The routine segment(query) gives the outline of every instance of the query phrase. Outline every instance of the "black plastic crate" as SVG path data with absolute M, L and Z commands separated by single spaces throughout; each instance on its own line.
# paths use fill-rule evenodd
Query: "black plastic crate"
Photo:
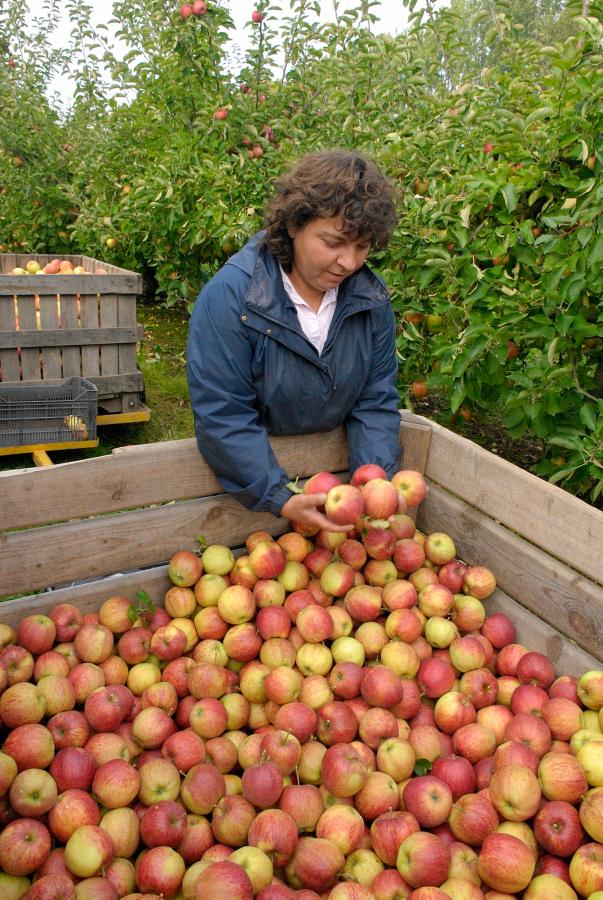
M 97 388 L 93 383 L 79 376 L 73 376 L 59 384 L 21 385 L 0 385 L 0 448 L 87 442 L 96 440 L 96 422 L 98 405 Z

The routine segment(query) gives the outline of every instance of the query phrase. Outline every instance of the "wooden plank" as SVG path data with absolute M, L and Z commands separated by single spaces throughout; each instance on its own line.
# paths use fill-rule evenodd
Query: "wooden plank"
M 42 378 L 41 362 L 41 358 L 39 349 L 27 349 L 23 348 L 19 350 L 21 363 L 21 377 L 22 381 L 29 381 L 40 382 Z M 19 329 L 27 330 L 37 330 L 35 298 L 32 296 L 18 296 L 16 314 L 18 318 Z
M 44 297 L 40 302 L 39 312 L 40 316 L 40 331 L 35 332 L 35 338 L 41 341 L 39 345 L 42 349 L 42 375 L 43 379 L 51 378 L 55 379 L 62 378 L 62 362 L 60 349 L 50 338 L 54 336 L 60 338 L 58 305 L 59 301 L 57 295 Z M 22 347 L 33 346 L 24 340 L 21 345 Z M 14 334 L 13 338 L 18 338 L 19 334 Z
M 435 423 L 432 423 L 432 434 L 426 474 L 430 479 L 576 569 L 603 585 L 603 513 L 556 486 L 534 476 Z
M 78 333 L 79 329 L 79 320 L 78 299 L 75 294 L 62 294 L 60 295 L 61 323 L 64 335 L 71 332 Z M 64 377 L 68 377 L 76 375 L 81 375 L 82 371 L 80 346 L 70 346 L 63 343 L 62 356 Z
M 4 275 L 0 280 L 0 296 L 15 294 L 24 296 L 38 294 L 42 296 L 49 294 L 71 293 L 74 289 L 88 294 L 99 293 L 108 293 L 130 295 L 136 295 L 140 293 L 140 276 L 133 273 L 128 274 L 86 275 Z
M 167 561 L 179 549 L 195 549 L 197 536 L 202 535 L 208 543 L 241 545 L 252 530 L 265 530 L 277 535 L 285 530 L 285 522 L 269 513 L 250 513 L 231 498 L 222 494 L 217 497 L 185 501 L 128 512 L 29 530 L 0 534 L 0 597 L 7 596 L 87 578 L 104 576 L 131 567 L 133 560 L 139 568 Z M 49 470 L 39 469 L 40 474 Z
M 16 382 L 20 381 L 19 358 L 17 349 L 2 349 L 2 335 L 5 331 L 9 333 L 16 331 L 15 306 L 15 300 L 13 296 L 8 296 L 4 297 L 0 297 L 0 382 L 5 382 L 9 381 Z
M 96 333 L 99 328 L 99 312 L 98 307 L 99 299 L 97 295 L 80 294 L 80 321 L 82 330 L 91 329 Z M 98 343 L 82 346 L 81 350 L 82 368 L 82 373 L 83 377 L 87 378 L 100 375 L 100 359 Z
M 144 590 L 155 605 L 161 605 L 166 591 L 171 585 L 167 572 L 167 564 L 147 569 L 121 574 L 114 574 L 104 578 L 61 588 L 2 602 L 0 606 L 0 621 L 15 628 L 24 617 L 36 613 L 47 614 L 58 603 L 72 603 L 84 614 L 97 611 L 105 600 L 115 595 L 125 596 L 135 601 L 137 591 Z
M 435 485 L 431 484 L 427 497 L 419 508 L 419 526 L 427 532 L 444 531 L 453 537 L 459 556 L 468 563 L 485 565 L 493 571 L 500 588 L 553 627 L 576 642 L 592 655 L 603 656 L 603 589 L 599 586 L 474 508 Z
M 488 615 L 494 612 L 504 612 L 512 619 L 516 628 L 516 640 L 530 650 L 545 654 L 552 662 L 558 675 L 565 674 L 578 677 L 590 669 L 600 669 L 603 664 L 603 657 L 590 655 L 558 632 L 554 627 L 543 622 L 535 615 L 501 592 L 497 591 L 486 602 Z
M 15 529 L 169 501 L 220 494 L 222 490 L 215 476 L 200 454 L 193 439 L 118 448 L 109 456 L 58 464 L 49 470 L 6 471 L 0 473 L 0 530 Z M 273 438 L 271 443 L 279 462 L 292 478 L 311 476 L 321 467 L 335 472 L 345 470 L 348 464 L 345 431 L 341 428 L 326 433 L 289 437 Z M 0 549 L 0 570 L 2 566 L 2 554 Z
M 32 331 L 16 331 L 12 333 L 0 332 L 0 348 L 28 348 L 49 347 L 54 348 L 68 346 L 134 344 L 143 337 L 143 326 L 82 328 L 64 329 L 59 327 L 58 320 L 53 321 L 51 298 L 45 298 L 41 305 L 40 311 L 42 323 L 42 330 Z M 104 300 L 109 298 L 101 297 L 101 309 Z M 56 315 L 56 303 L 53 311 Z M 109 374 L 118 369 L 114 368 Z
M 135 298 L 119 295 L 117 309 L 118 324 L 123 327 L 136 325 L 136 302 Z M 136 355 L 137 351 L 135 344 L 127 345 L 120 344 L 118 347 L 118 365 L 117 372 L 122 373 L 133 372 L 137 370 L 137 359 Z
M 121 329 L 116 327 L 118 323 L 118 297 L 112 294 L 100 296 L 100 320 L 101 330 L 105 336 L 108 333 L 117 334 L 136 329 Z M 98 340 L 101 345 L 100 356 L 100 367 L 103 374 L 113 374 L 118 373 L 118 340 L 109 341 L 104 338 Z M 137 336 L 134 341 L 138 340 Z

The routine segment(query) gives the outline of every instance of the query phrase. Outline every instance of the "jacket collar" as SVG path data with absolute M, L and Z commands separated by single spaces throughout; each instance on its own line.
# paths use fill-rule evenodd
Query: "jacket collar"
M 251 277 L 246 296 L 246 305 L 261 314 L 282 321 L 284 311 L 289 305 L 294 308 L 283 287 L 278 263 L 267 250 L 261 248 L 261 241 L 265 233 L 263 231 L 256 234 L 228 263 L 239 268 Z M 383 284 L 365 264 L 362 268 L 341 283 L 337 299 L 338 315 L 349 310 L 358 311 L 377 307 L 389 302 L 389 296 Z

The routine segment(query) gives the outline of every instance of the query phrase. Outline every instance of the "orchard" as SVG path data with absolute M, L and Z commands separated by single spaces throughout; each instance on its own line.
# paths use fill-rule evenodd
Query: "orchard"
M 0 252 L 82 253 L 142 272 L 151 292 L 169 306 L 189 308 L 203 283 L 261 226 L 263 205 L 275 178 L 299 154 L 325 146 L 357 147 L 375 158 L 400 189 L 400 223 L 388 250 L 371 260 L 389 287 L 397 316 L 401 405 L 413 406 L 421 397 L 438 397 L 451 421 L 495 418 L 513 438 L 532 435 L 546 447 L 537 473 L 598 505 L 601 491 L 603 357 L 603 237 L 601 222 L 603 16 L 596 0 L 460 0 L 401 4 L 399 35 L 379 34 L 373 2 L 338 3 L 331 22 L 319 24 L 312 1 L 292 0 L 283 12 L 267 0 L 247 5 L 245 27 L 248 49 L 233 55 L 228 42 L 234 31 L 226 0 L 168 3 L 158 0 L 121 0 L 115 5 L 116 35 L 125 45 L 120 51 L 104 29 L 93 29 L 83 0 L 69 3 L 71 45 L 59 47 L 48 39 L 56 23 L 51 11 L 33 19 L 25 3 L 12 3 L 0 16 Z M 67 68 L 76 84 L 74 102 L 68 110 L 45 90 L 55 74 Z
M 222 900 L 226 890 L 236 900 L 336 898 L 435 900 L 567 900 L 599 897 L 603 887 L 603 671 L 592 670 L 575 677 L 555 671 L 548 657 L 518 642 L 513 621 L 503 612 L 488 613 L 488 601 L 496 588 L 496 572 L 461 560 L 449 533 L 417 531 L 414 514 L 428 492 L 423 475 L 408 469 L 391 477 L 372 463 L 355 470 L 348 484 L 330 472 L 315 473 L 300 490 L 323 495 L 325 515 L 350 531 L 309 533 L 295 522 L 277 539 L 262 530 L 249 534 L 241 551 L 216 543 L 175 552 L 167 568 L 170 585 L 158 607 L 141 591 L 136 597 L 108 596 L 93 614 L 64 602 L 0 628 L 0 896 L 6 900 L 87 900 Z

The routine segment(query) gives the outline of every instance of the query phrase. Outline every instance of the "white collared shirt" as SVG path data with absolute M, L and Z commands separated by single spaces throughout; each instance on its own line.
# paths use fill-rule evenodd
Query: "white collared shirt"
M 334 316 L 338 293 L 337 287 L 326 290 L 319 308 L 316 313 L 296 290 L 286 272 L 280 267 L 281 275 L 286 293 L 294 304 L 302 331 L 308 339 L 315 347 L 320 355 L 325 343 L 331 322 Z

